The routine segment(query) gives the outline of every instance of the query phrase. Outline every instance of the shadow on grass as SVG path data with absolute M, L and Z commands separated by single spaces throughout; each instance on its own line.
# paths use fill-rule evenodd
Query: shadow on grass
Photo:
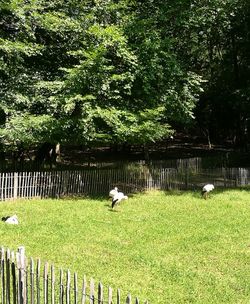
M 195 190 L 168 190 L 162 191 L 165 195 L 170 196 L 178 196 L 187 195 L 187 193 L 190 193 L 193 197 L 197 198 L 201 198 L 204 199 L 202 195 L 202 194 L 201 190 L 197 189 L 193 189 Z M 208 198 L 217 195 L 215 194 L 220 194 L 226 192 L 241 191 L 249 191 L 250 189 L 250 187 L 246 186 L 244 187 L 238 187 L 228 188 L 218 187 L 210 193 L 209 194 Z
M 139 195 L 148 195 L 159 192 L 159 193 L 163 193 L 167 196 L 182 196 L 187 195 L 187 193 L 191 194 L 193 197 L 197 198 L 201 198 L 203 199 L 201 191 L 201 189 L 196 188 L 194 189 L 187 189 L 179 190 L 175 189 L 169 190 L 160 190 L 162 189 L 157 190 L 147 191 L 148 190 L 142 191 L 140 191 L 132 193 L 126 193 L 130 199 L 131 198 L 132 198 Z M 111 198 L 107 195 L 94 194 L 90 194 L 88 195 L 72 195 L 64 196 L 53 198 L 48 197 L 47 199 L 58 200 L 66 200 L 77 201 L 86 199 L 104 202 L 106 207 L 110 207 L 111 203 Z M 235 187 L 231 188 L 215 187 L 215 189 L 208 195 L 212 196 L 225 192 L 236 191 L 234 190 L 243 191 L 250 191 L 250 186 L 245 186 L 243 187 Z

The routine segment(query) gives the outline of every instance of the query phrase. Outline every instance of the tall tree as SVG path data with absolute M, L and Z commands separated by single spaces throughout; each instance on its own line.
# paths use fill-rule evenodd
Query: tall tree
M 198 122 L 202 129 L 216 141 L 220 142 L 226 139 L 234 140 L 243 146 L 246 141 L 246 131 L 248 119 L 250 113 L 249 92 L 250 79 L 249 62 L 250 58 L 249 47 L 249 33 L 250 17 L 249 2 L 244 0 L 239 0 L 205 1 L 193 1 L 191 8 L 192 13 L 190 21 L 186 31 L 186 41 L 184 51 L 188 50 L 190 60 L 189 62 L 195 70 L 199 70 L 207 81 L 204 94 L 202 94 L 196 112 Z M 191 34 L 188 38 L 187 32 Z

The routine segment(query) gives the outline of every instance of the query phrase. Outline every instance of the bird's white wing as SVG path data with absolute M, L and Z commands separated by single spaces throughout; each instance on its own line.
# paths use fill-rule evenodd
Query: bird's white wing
M 9 218 L 5 221 L 5 222 L 9 224 L 18 224 L 18 220 L 17 217 L 11 217 Z
M 113 197 L 119 192 L 115 189 L 114 189 L 110 191 L 109 194 L 110 197 Z
M 204 186 L 202 190 L 208 192 L 213 190 L 214 189 L 214 185 L 210 184 L 208 184 Z
M 128 196 L 123 195 L 125 194 L 121 192 L 118 192 L 114 195 L 113 200 L 118 200 L 119 201 L 126 198 Z

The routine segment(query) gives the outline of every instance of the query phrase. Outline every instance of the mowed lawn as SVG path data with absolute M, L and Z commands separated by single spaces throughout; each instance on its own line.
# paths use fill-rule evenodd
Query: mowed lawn
M 203 200 L 198 192 L 158 192 L 136 195 L 123 202 L 116 208 L 117 212 L 109 210 L 109 199 L 98 199 L 24 200 L 0 203 L 0 216 L 17 214 L 21 224 L 13 227 L 0 221 L 0 245 L 15 250 L 21 245 L 25 246 L 27 256 L 54 263 L 55 267 L 78 272 L 79 279 L 85 274 L 88 278 L 93 277 L 96 282 L 100 280 L 106 287 L 120 288 L 123 300 L 129 291 L 134 299 L 137 295 L 143 304 L 146 299 L 151 303 L 250 303 L 250 190 L 228 190 L 226 191 L 214 191 L 209 199 Z

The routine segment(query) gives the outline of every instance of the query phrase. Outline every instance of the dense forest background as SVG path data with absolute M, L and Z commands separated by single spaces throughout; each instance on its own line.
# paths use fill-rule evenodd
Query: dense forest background
M 129 0 L 0 0 L 0 147 L 2 159 L 11 153 L 17 159 L 23 159 L 27 151 L 34 149 L 38 150 L 36 157 L 44 158 L 46 153 L 51 150 L 56 156 L 59 145 L 66 147 L 78 145 L 83 149 L 106 146 L 119 147 L 142 146 L 146 149 L 149 144 L 167 141 L 179 133 L 192 137 L 204 138 L 209 148 L 213 144 L 225 144 L 229 143 L 235 147 L 247 148 L 250 123 L 250 0 L 145 0 L 141 1 Z

